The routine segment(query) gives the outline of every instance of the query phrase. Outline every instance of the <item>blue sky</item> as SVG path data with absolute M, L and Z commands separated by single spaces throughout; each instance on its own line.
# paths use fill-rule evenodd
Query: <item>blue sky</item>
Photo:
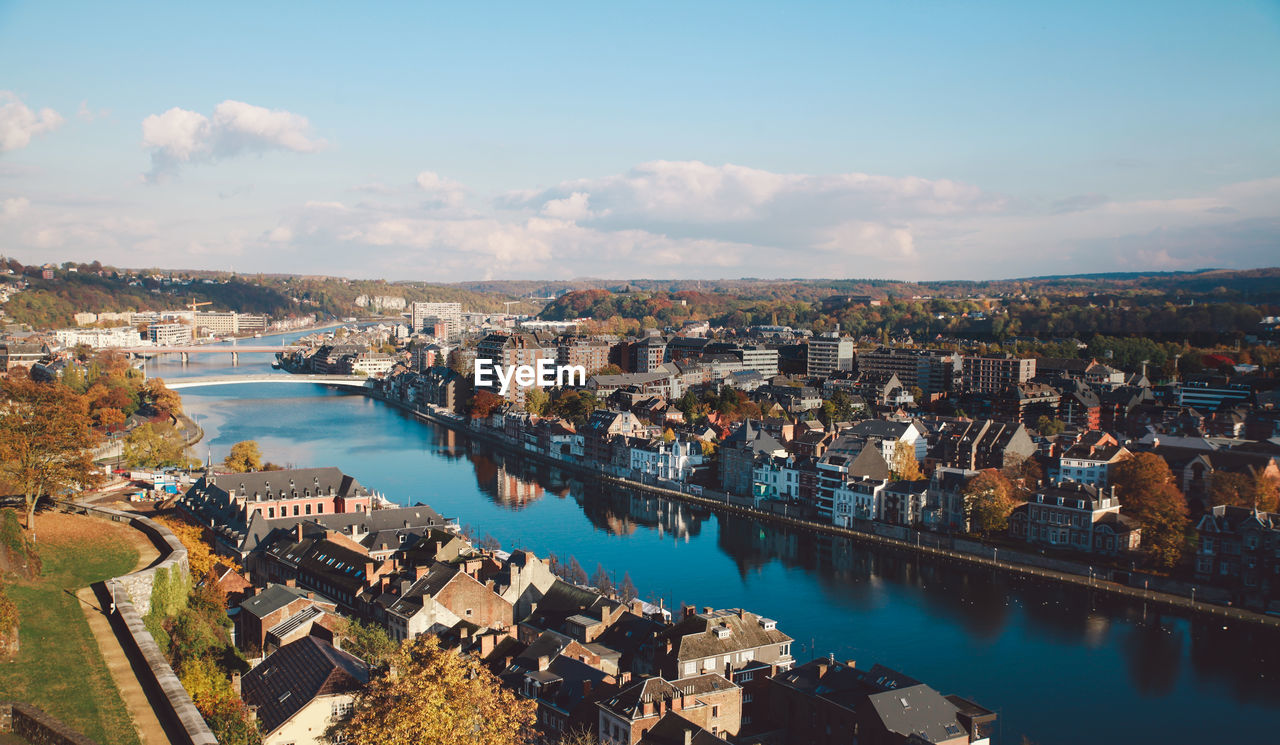
M 882 276 L 911 279 L 978 278 L 1063 272 L 1275 265 L 1280 246 L 1280 2 L 635 4 L 0 3 L 0 252 L 26 260 L 101 260 L 112 263 L 428 279 L 613 277 Z

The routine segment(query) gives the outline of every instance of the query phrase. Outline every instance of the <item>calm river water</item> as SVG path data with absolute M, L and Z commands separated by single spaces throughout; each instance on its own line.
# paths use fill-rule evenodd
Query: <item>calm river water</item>
M 336 466 L 399 503 L 421 502 L 499 539 L 505 549 L 527 548 L 542 556 L 576 557 L 589 574 L 602 564 L 619 582 L 627 571 L 643 597 L 673 605 L 743 607 L 778 620 L 779 628 L 794 637 L 797 659 L 829 654 L 867 664 L 879 662 L 927 682 L 944 693 L 962 694 L 1001 712 L 997 743 L 1017 745 L 1024 735 L 1040 745 L 1108 743 L 1280 742 L 1280 634 L 1183 618 L 1068 587 L 1038 585 L 980 571 L 939 565 L 833 538 L 812 538 L 650 497 L 594 488 L 550 469 L 525 463 L 360 395 L 307 385 L 249 384 L 182 391 L 186 409 L 207 432 L 198 454 L 220 460 L 237 440 L 256 439 L 268 460 L 291 466 Z M 220 355 L 194 358 L 185 368 L 174 359 L 149 362 L 148 373 L 162 377 L 265 372 L 267 355 L 244 355 L 238 368 Z M 245 342 L 279 344 L 280 336 Z

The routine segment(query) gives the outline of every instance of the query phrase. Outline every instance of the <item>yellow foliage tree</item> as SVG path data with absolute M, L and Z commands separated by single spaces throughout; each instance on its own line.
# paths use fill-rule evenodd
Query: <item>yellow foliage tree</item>
M 535 702 L 517 697 L 473 657 L 464 657 L 442 649 L 434 636 L 423 635 L 405 643 L 394 657 L 389 672 L 357 694 L 350 717 L 333 725 L 326 734 L 328 741 L 358 745 L 457 745 L 519 745 L 531 742 L 535 711 Z
M 902 441 L 896 441 L 894 448 L 891 469 L 892 480 L 918 481 L 924 478 L 916 459 L 914 446 Z
M 204 528 L 176 517 L 159 517 L 157 521 L 171 530 L 187 550 L 189 570 L 194 582 L 205 577 L 212 571 L 217 560 L 214 555 L 211 541 L 206 540 Z M 234 566 L 234 562 L 226 558 L 225 563 Z

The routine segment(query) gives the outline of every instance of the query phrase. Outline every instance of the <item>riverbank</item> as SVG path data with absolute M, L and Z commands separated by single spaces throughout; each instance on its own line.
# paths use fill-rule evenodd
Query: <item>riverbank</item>
M 1097 568 L 1051 557 L 1043 557 L 981 543 L 970 538 L 914 530 L 897 526 L 882 526 L 902 535 L 890 535 L 874 532 L 876 524 L 870 524 L 867 530 L 845 528 L 767 511 L 730 497 L 713 498 L 659 485 L 640 482 L 603 473 L 599 468 L 560 459 L 540 451 L 527 449 L 503 433 L 472 426 L 470 421 L 433 411 L 424 411 L 371 390 L 362 390 L 365 395 L 411 414 L 419 420 L 444 427 L 494 446 L 505 453 L 551 466 L 624 489 L 639 491 L 711 510 L 812 534 L 821 534 L 917 555 L 941 562 L 962 564 L 997 571 L 1031 580 L 1064 584 L 1182 612 L 1280 630 L 1280 617 L 1192 598 L 1198 588 L 1190 585 L 1186 594 L 1163 589 L 1127 585 L 1099 577 Z M 1148 584 L 1155 578 L 1158 584 L 1175 582 L 1161 577 L 1137 577 Z

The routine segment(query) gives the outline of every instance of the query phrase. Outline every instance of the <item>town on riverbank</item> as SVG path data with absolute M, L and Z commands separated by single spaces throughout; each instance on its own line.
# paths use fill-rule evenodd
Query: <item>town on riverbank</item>
M 837 536 L 1118 595 L 1237 621 L 1274 626 L 1273 562 L 1276 459 L 1267 433 L 1274 430 L 1270 368 L 1228 359 L 1210 373 L 1135 367 L 1086 343 L 1075 357 L 1047 357 L 1041 348 L 942 337 L 925 346 L 909 338 L 872 338 L 775 326 L 715 327 L 689 324 L 641 333 L 613 333 L 583 321 L 568 324 L 462 312 L 454 303 L 412 303 L 403 321 L 355 325 L 299 338 L 276 357 L 286 372 L 364 381 L 357 390 L 513 455 L 613 490 L 635 491 L 749 519 L 766 531 Z M 945 695 L 880 661 L 793 655 L 786 617 L 766 618 L 745 603 L 727 608 L 645 602 L 623 565 L 590 572 L 575 562 L 479 536 L 424 505 L 394 508 L 334 468 L 283 469 L 246 452 L 198 468 L 183 446 L 200 435 L 171 390 L 113 352 L 50 347 L 31 363 L 33 377 L 83 397 L 90 422 L 121 444 L 110 457 L 159 510 L 196 526 L 224 560 L 216 575 L 232 622 L 225 642 L 246 662 L 212 671 L 229 682 L 216 699 L 190 694 L 220 735 L 240 725 L 210 701 L 262 707 L 284 692 L 260 680 L 299 662 L 289 655 L 325 655 L 352 677 L 337 698 L 291 691 L 305 706 L 287 717 L 254 724 L 270 742 L 294 741 L 298 721 L 328 721 L 364 699 L 380 676 L 373 648 L 406 650 L 422 638 L 478 661 L 499 687 L 532 706 L 535 727 L 546 741 L 661 742 L 687 734 L 713 742 L 800 742 L 825 736 L 802 720 L 817 718 L 838 737 L 875 731 L 891 741 L 917 736 L 936 742 L 977 742 L 994 735 L 1001 703 Z M 534 366 L 545 359 L 591 371 L 575 386 L 485 388 L 471 374 L 480 359 L 492 367 Z M 922 714 L 899 721 L 876 703 L 897 695 Z M 175 632 L 176 617 L 151 619 L 156 639 Z M 269 595 L 273 616 L 253 621 L 254 598 Z M 192 663 L 176 650 L 169 660 L 177 671 Z M 1265 361 L 1267 343 L 1240 349 Z M 693 666 L 681 655 L 679 639 L 690 640 Z M 1226 350 L 1201 349 L 1200 364 Z

